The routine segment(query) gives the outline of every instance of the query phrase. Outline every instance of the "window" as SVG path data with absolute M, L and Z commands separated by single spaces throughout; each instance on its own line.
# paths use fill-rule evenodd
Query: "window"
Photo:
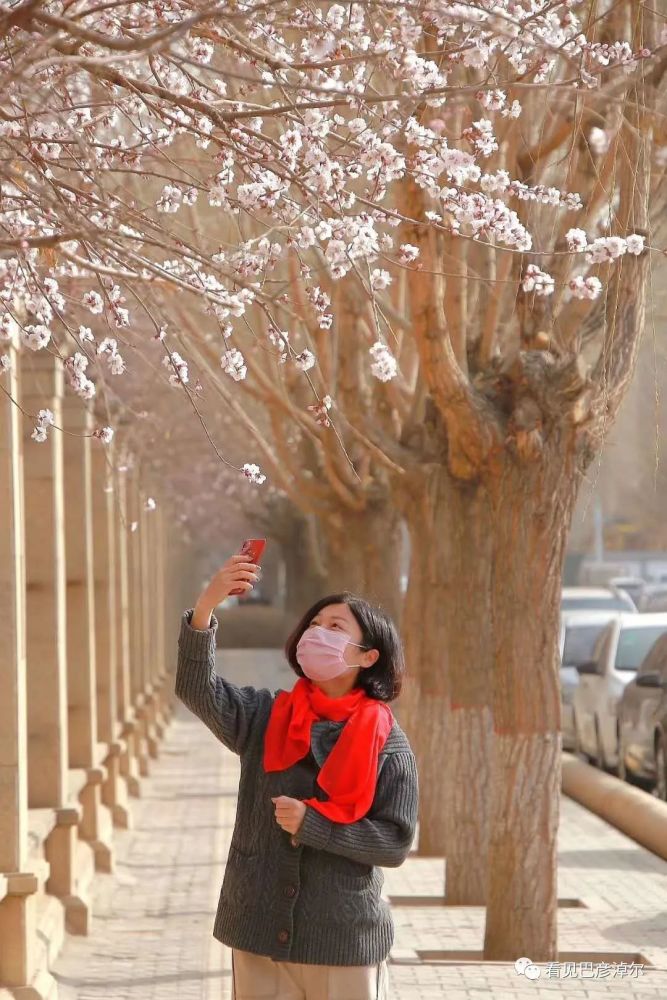
M 563 598 L 561 602 L 561 609 L 565 611 L 570 610 L 612 610 L 625 611 L 632 610 L 634 606 L 630 598 L 626 600 L 611 595 L 608 597 L 590 598 L 578 597 L 571 597 Z
M 667 634 L 662 634 L 651 647 L 640 665 L 639 674 L 656 674 L 661 675 L 667 679 Z
M 589 661 L 593 659 L 596 641 L 605 627 L 605 623 L 590 625 L 573 625 L 566 628 L 562 661 L 563 665 L 576 666 Z
M 636 671 L 651 647 L 661 635 L 667 634 L 667 625 L 638 628 L 627 628 L 621 630 L 616 653 L 615 668 L 619 670 L 629 670 Z

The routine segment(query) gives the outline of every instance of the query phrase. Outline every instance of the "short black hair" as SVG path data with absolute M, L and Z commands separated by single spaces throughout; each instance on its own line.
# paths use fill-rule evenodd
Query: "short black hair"
M 401 691 L 405 667 L 403 647 L 396 627 L 391 617 L 381 608 L 371 604 L 363 598 L 348 591 L 322 597 L 308 609 L 286 641 L 285 654 L 292 669 L 300 677 L 306 677 L 296 658 L 297 644 L 315 616 L 326 606 L 337 604 L 347 605 L 361 628 L 363 645 L 366 650 L 377 649 L 380 655 L 372 666 L 360 670 L 354 686 L 364 688 L 368 696 L 387 703 L 397 698 Z

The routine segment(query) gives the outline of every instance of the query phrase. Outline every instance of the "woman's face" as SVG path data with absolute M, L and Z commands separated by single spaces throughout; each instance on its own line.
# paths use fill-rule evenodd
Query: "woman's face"
M 313 617 L 308 628 L 317 625 L 336 631 L 340 630 L 346 633 L 350 638 L 352 642 L 362 644 L 363 640 L 362 631 L 360 626 L 349 607 L 345 604 L 332 604 L 324 607 Z M 362 662 L 360 655 L 364 652 L 357 646 L 347 644 L 344 654 L 345 661 L 351 665 Z

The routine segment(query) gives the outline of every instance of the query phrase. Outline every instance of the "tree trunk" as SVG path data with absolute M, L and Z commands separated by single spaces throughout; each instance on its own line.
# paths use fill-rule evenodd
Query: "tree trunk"
M 490 799 L 489 887 L 484 952 L 485 959 L 512 961 L 524 954 L 537 962 L 557 960 L 557 867 L 556 844 L 560 802 L 561 760 L 559 671 L 557 638 L 562 568 L 567 535 L 579 481 L 570 447 L 557 430 L 540 456 L 529 464 L 520 464 L 506 451 L 489 483 L 492 496 L 493 569 L 489 611 L 493 624 L 493 735 Z
M 485 958 L 508 960 L 526 954 L 538 962 L 556 958 L 556 838 L 560 789 L 560 705 L 557 638 L 562 562 L 579 474 L 565 459 L 566 447 L 560 438 L 556 447 L 523 465 L 509 449 L 500 453 L 478 479 L 466 482 L 454 479 L 444 465 L 431 465 L 410 480 L 410 495 L 402 497 L 411 537 L 411 566 L 403 623 L 408 672 L 402 703 L 403 721 L 417 755 L 420 778 L 419 855 L 446 857 L 446 903 L 488 904 Z
M 289 524 L 282 523 L 279 538 L 285 566 L 285 611 L 288 616 L 300 616 L 317 600 L 326 594 L 329 588 L 326 573 L 319 556 L 314 518 L 299 513 L 296 508 L 292 508 Z
M 492 660 L 491 619 L 489 611 L 491 568 L 490 498 L 483 485 L 461 483 L 453 479 L 443 466 L 429 465 L 401 498 L 410 533 L 411 561 L 403 624 L 408 674 L 400 703 L 401 716 L 417 758 L 420 778 L 419 854 L 423 856 L 446 856 L 445 902 L 453 904 L 484 905 L 486 892 L 487 812 L 491 732 L 490 709 L 490 676 Z
M 327 572 L 327 584 L 331 592 L 350 590 L 383 608 L 400 627 L 402 600 L 400 584 L 402 542 L 400 516 L 388 497 L 369 500 L 363 512 L 341 509 L 320 520 L 319 526 Z

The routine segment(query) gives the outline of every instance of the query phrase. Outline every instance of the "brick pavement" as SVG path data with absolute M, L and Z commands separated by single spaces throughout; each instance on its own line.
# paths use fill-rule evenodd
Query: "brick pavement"
M 96 877 L 92 930 L 89 938 L 69 938 L 54 967 L 61 1000 L 170 1000 L 230 1000 L 230 951 L 212 938 L 211 929 L 235 814 L 238 761 L 180 704 L 150 777 L 144 780 L 142 799 L 133 801 L 134 828 L 116 833 L 117 872 Z M 483 910 L 470 907 L 444 907 L 436 902 L 444 887 L 443 860 L 410 857 L 400 869 L 385 869 L 384 891 L 392 903 L 397 935 L 390 962 L 391 1000 L 475 1000 L 489 996 L 505 1000 L 553 997 L 563 1000 L 667 998 L 667 864 L 567 798 L 563 798 L 559 846 L 559 898 L 570 903 L 559 908 L 559 943 L 562 958 L 645 962 L 646 970 L 640 977 L 583 978 L 581 966 L 576 977 L 547 976 L 544 966 L 536 982 L 518 975 L 511 964 L 468 961 L 483 945 Z M 218 669 L 233 681 L 274 687 L 290 685 L 293 674 L 270 652 L 220 652 Z M 459 952 L 457 960 L 439 961 L 420 952 Z

